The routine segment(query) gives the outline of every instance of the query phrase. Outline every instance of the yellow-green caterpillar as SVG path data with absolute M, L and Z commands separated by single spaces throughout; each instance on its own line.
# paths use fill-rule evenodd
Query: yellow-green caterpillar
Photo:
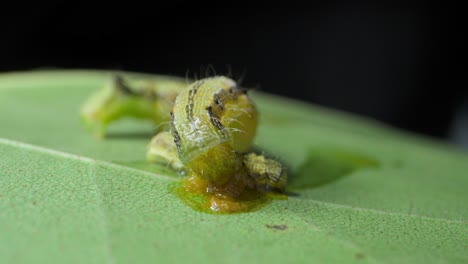
M 91 96 L 83 105 L 81 109 L 81 119 L 88 129 L 97 137 L 105 137 L 108 125 L 125 117 L 130 117 L 152 121 L 156 125 L 163 124 L 169 121 L 169 113 L 178 94 L 186 88 L 187 84 L 184 80 L 170 79 L 123 79 L 121 75 L 116 75 L 100 90 Z
M 225 77 L 213 77 L 200 80 L 190 85 L 188 89 L 182 92 L 177 98 L 171 113 L 171 132 L 178 150 L 179 159 L 199 177 L 207 181 L 221 183 L 226 182 L 230 176 L 236 172 L 241 165 L 242 158 L 238 155 L 248 150 L 255 136 L 257 127 L 257 110 L 244 90 L 238 88 L 235 82 Z
M 236 200 L 248 192 L 256 191 L 261 192 L 284 191 L 287 180 L 285 168 L 279 162 L 254 153 L 248 153 L 256 134 L 258 119 L 257 109 L 245 90 L 240 88 L 232 79 L 222 76 L 216 76 L 199 80 L 189 84 L 187 88 L 173 90 L 177 95 L 175 99 L 162 96 L 157 90 L 141 89 L 137 92 L 131 87 L 127 87 L 120 78 L 114 80 L 113 88 L 118 95 L 107 96 L 113 100 L 108 99 L 99 101 L 92 97 L 82 110 L 84 118 L 98 123 L 102 127 L 123 116 L 152 119 L 155 123 L 169 119 L 170 131 L 162 131 L 154 137 L 149 145 L 147 155 L 148 161 L 169 164 L 172 168 L 188 175 L 183 184 L 185 191 L 207 197 L 207 207 L 218 212 L 233 212 L 246 210 L 244 205 Z M 107 114 L 95 115 L 107 117 L 100 119 L 90 119 L 89 109 L 101 109 L 93 113 L 115 113 L 111 115 Z M 108 111 L 108 105 L 112 105 L 112 111 Z

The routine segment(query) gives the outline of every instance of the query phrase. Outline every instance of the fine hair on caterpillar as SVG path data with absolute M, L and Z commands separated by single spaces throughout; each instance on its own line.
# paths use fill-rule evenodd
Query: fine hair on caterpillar
M 165 121 L 167 122 L 162 122 L 156 125 L 153 125 L 153 130 L 157 131 L 159 128 L 170 125 L 170 121 Z
M 243 82 L 247 73 L 247 69 L 243 68 L 239 73 L 235 73 L 231 64 L 224 64 L 225 69 L 223 71 L 215 69 L 217 68 L 212 64 L 208 64 L 204 65 L 203 64 L 199 66 L 198 71 L 194 71 L 191 79 L 190 69 L 185 70 L 185 78 L 187 86 L 195 81 L 218 76 L 225 76 L 235 81 L 239 87 Z

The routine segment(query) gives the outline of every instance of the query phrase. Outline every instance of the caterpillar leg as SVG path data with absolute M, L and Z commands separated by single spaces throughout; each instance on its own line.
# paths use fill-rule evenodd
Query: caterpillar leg
M 267 158 L 262 155 L 258 155 L 254 153 L 249 153 L 244 156 L 243 163 L 246 169 L 248 174 L 254 181 L 257 189 L 265 191 L 277 191 L 284 192 L 286 187 L 287 179 L 287 174 L 285 169 L 283 165 L 279 162 L 275 160 Z
M 157 163 L 161 164 L 168 165 L 172 168 L 177 171 L 185 171 L 186 169 L 179 159 L 177 152 L 177 148 L 174 142 L 174 139 L 170 132 L 166 131 L 163 131 L 154 136 L 149 144 L 147 153 L 146 157 L 149 162 Z

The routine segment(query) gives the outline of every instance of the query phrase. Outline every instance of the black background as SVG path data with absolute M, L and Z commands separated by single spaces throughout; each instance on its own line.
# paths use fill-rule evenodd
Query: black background
M 462 34 L 455 29 L 453 9 L 419 3 L 397 5 L 390 1 L 375 4 L 352 1 L 334 2 L 314 2 L 309 6 L 273 6 L 269 3 L 208 3 L 181 1 L 148 4 L 115 2 L 103 5 L 73 1 L 50 1 L 2 10 L 2 35 L 0 45 L 0 72 L 43 68 L 91 68 L 116 69 L 178 75 L 200 73 L 200 68 L 210 65 L 219 73 L 226 73 L 230 67 L 237 77 L 245 71 L 244 86 L 250 87 L 371 117 L 401 128 L 438 137 L 447 137 L 454 113 L 466 96 L 465 86 L 458 85 L 461 74 L 454 65 Z

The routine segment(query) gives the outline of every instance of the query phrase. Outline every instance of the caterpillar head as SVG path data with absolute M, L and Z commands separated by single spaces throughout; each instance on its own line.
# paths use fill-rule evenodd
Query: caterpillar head
M 248 150 L 255 137 L 257 126 L 257 110 L 245 91 L 239 88 L 235 82 L 227 77 L 217 76 L 196 81 L 177 97 L 171 115 L 171 130 L 177 147 L 180 160 L 200 177 L 209 181 L 218 182 L 223 182 L 239 169 L 241 162 L 237 155 Z

